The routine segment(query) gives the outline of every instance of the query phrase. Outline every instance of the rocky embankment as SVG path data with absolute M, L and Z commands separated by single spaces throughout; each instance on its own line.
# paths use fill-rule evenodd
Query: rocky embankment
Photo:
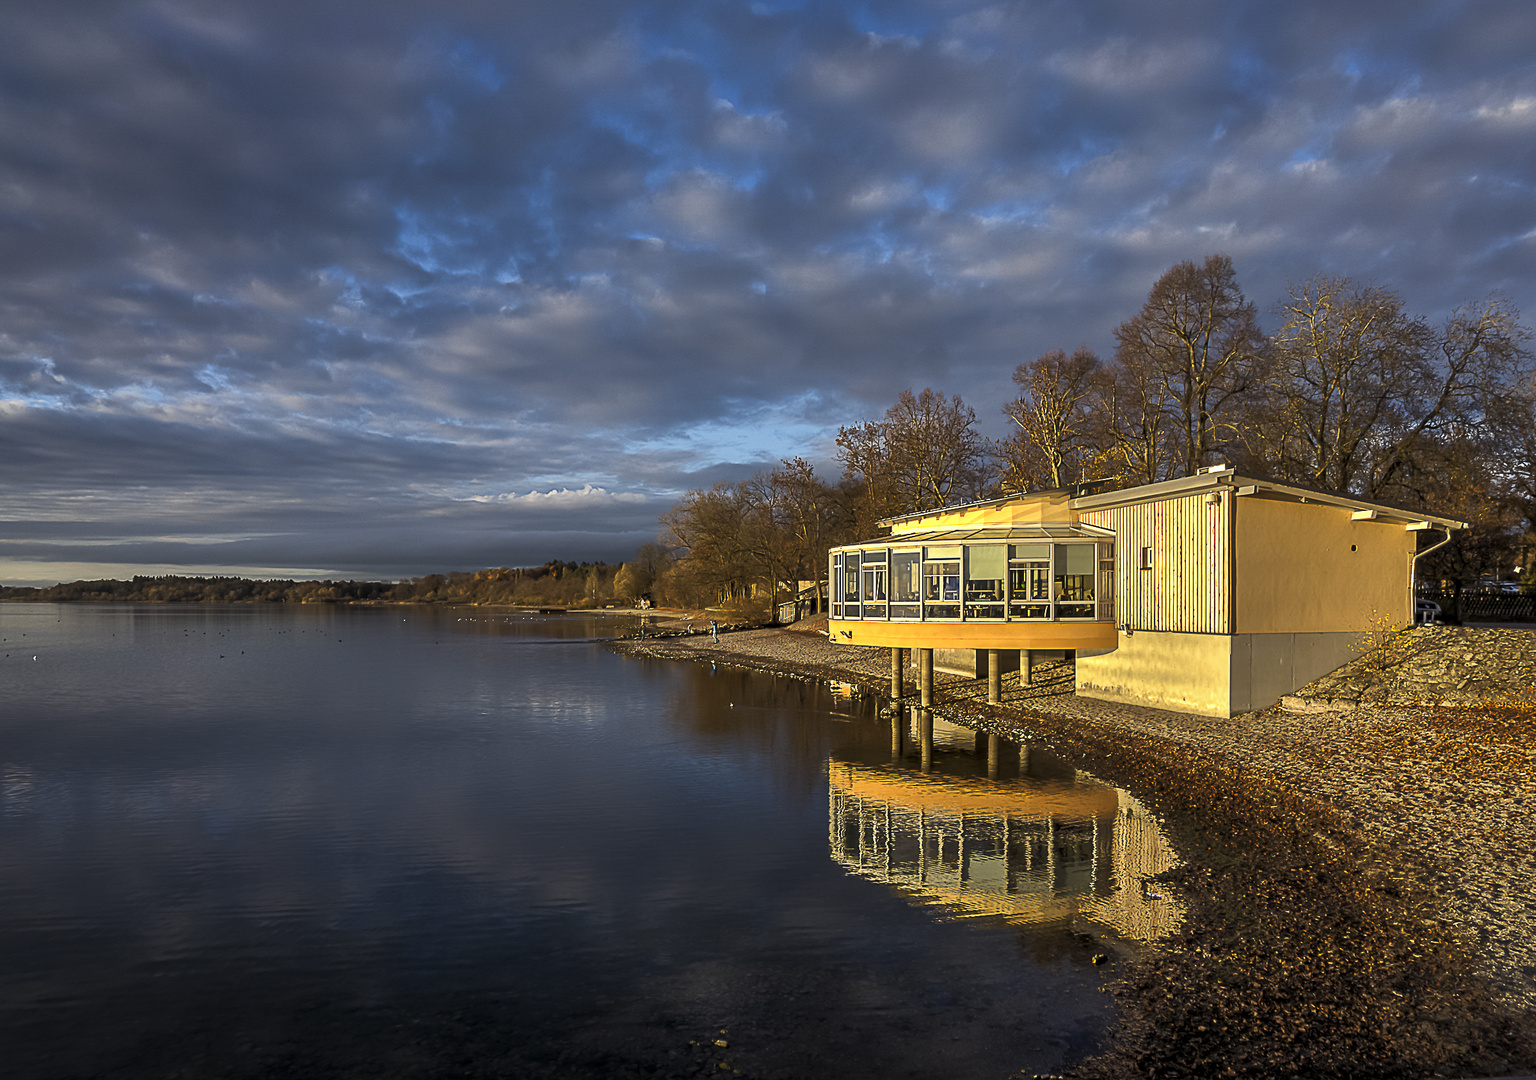
M 1081 1076 L 1419 1077 L 1536 1074 L 1536 711 L 1529 694 L 1536 636 L 1527 631 L 1433 628 L 1386 638 L 1385 650 L 1306 688 L 1284 705 L 1228 719 L 1200 717 L 1078 698 L 1068 665 L 1046 667 L 1029 687 L 1006 675 L 1001 706 L 987 705 L 984 682 L 940 676 L 934 712 L 1017 739 L 1050 744 L 1102 779 L 1127 787 L 1160 817 L 1183 862 L 1164 884 L 1179 891 L 1187 916 L 1180 931 L 1123 967 L 1115 993 L 1127 1009 L 1109 1051 L 1081 1067 Z M 851 681 L 883 694 L 889 675 L 888 651 L 832 644 L 815 632 L 756 630 L 708 637 L 624 643 L 620 649 L 637 655 L 709 661 Z
M 1523 629 L 1424 626 L 1402 633 L 1381 635 L 1375 650 L 1285 698 L 1284 705 L 1295 711 L 1342 711 L 1364 706 L 1411 708 L 1422 706 L 1536 706 L 1536 633 Z

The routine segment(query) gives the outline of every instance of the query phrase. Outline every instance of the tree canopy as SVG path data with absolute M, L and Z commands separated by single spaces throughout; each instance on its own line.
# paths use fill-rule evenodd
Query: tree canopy
M 670 577 L 674 593 L 703 599 L 779 595 L 791 580 L 821 580 L 829 546 L 873 534 L 879 520 L 1000 494 L 1100 481 L 1126 486 L 1175 478 L 1222 460 L 1256 476 L 1466 518 L 1474 525 L 1434 559 L 1430 572 L 1470 580 L 1521 564 L 1536 511 L 1536 384 L 1528 330 L 1509 301 L 1498 294 L 1463 305 L 1434 327 L 1387 288 L 1323 274 L 1292 286 L 1274 307 L 1275 331 L 1265 335 L 1227 254 L 1175 264 L 1154 282 L 1142 307 L 1115 330 L 1116 351 L 1107 362 L 1086 347 L 1051 350 L 1013 370 L 1016 396 L 1000 405 L 1010 433 L 995 444 L 978 432 L 974 408 L 932 388 L 902 391 L 883 417 L 843 426 L 836 439 L 839 484 L 826 483 L 799 457 L 740 482 L 689 493 L 664 519 L 668 541 L 682 554 Z

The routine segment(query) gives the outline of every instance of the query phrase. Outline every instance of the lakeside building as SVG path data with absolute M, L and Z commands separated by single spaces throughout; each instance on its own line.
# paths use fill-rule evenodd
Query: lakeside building
M 1359 655 L 1364 633 L 1384 624 L 1396 629 L 1414 622 L 1416 563 L 1465 522 L 1240 475 L 1227 465 L 1170 481 L 1095 494 L 1085 487 L 1029 493 L 888 519 L 889 536 L 833 549 L 830 560 L 833 604 L 828 630 L 833 642 L 916 650 L 926 700 L 934 668 L 992 679 L 994 700 L 999 672 L 1022 667 L 1025 679 L 1037 653 L 1075 654 L 1077 693 L 1086 696 L 1221 717 L 1264 707 Z M 1433 531 L 1444 535 L 1420 549 L 1419 535 Z

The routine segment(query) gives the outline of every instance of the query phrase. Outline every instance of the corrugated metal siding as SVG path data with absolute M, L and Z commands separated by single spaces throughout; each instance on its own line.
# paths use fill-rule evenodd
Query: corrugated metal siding
M 1230 492 L 1223 492 L 1216 503 L 1208 493 L 1138 505 L 1081 513 L 1082 522 L 1114 530 L 1116 537 L 1116 621 L 1119 627 L 1138 630 L 1231 634 L 1230 592 L 1231 576 L 1230 516 L 1233 498 Z M 1141 553 L 1144 547 L 1152 548 L 1152 569 L 1141 569 Z

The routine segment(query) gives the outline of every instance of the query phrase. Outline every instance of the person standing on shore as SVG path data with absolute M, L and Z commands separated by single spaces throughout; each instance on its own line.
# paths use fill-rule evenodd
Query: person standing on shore
M 718 642 L 718 624 L 716 620 L 711 620 L 710 625 L 710 629 L 712 641 L 716 643 Z

